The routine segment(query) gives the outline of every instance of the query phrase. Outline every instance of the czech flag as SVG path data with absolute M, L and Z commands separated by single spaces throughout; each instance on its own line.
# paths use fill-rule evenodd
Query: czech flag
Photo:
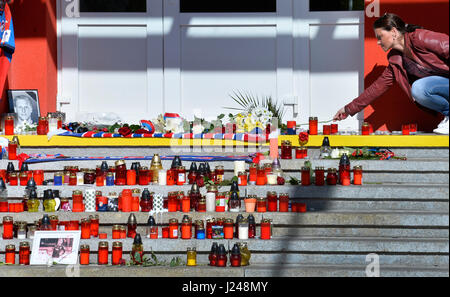
M 0 5 L 0 39 L 1 37 L 0 46 L 0 97 L 3 93 L 3 91 L 5 84 L 6 78 L 13 54 L 15 50 L 15 43 L 13 23 L 11 12 L 9 7 L 6 2 L 2 8 Z

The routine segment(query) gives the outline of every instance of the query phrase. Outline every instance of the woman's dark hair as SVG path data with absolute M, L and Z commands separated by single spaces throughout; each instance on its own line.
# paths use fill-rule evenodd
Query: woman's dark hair
M 417 29 L 420 29 L 424 27 L 422 27 L 417 25 L 407 24 L 398 16 L 396 14 L 390 13 L 385 13 L 382 17 L 378 18 L 374 23 L 373 28 L 376 29 L 380 28 L 385 30 L 388 31 L 392 30 L 392 28 L 396 28 L 399 32 L 403 34 L 408 32 L 413 32 Z

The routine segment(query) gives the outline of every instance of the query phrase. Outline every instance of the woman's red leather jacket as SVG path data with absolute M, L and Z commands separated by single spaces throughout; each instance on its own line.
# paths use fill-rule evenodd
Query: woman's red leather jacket
M 413 32 L 404 34 L 405 40 L 405 52 L 409 51 L 416 62 L 426 68 L 434 70 L 437 75 L 449 77 L 449 36 L 445 34 L 422 29 L 417 29 Z M 388 54 L 388 58 L 389 64 L 380 77 L 358 97 L 345 106 L 345 112 L 352 116 L 359 112 L 367 106 L 373 101 L 382 95 L 396 82 L 400 85 L 401 89 L 405 91 L 409 98 L 414 101 L 411 94 L 411 86 L 409 82 L 407 73 L 403 66 L 403 53 L 397 50 L 391 50 Z

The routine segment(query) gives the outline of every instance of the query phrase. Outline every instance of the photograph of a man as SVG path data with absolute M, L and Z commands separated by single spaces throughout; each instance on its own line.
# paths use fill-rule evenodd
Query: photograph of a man
M 8 92 L 10 108 L 10 112 L 17 113 L 17 122 L 15 126 L 21 126 L 25 124 L 37 124 L 39 116 L 39 105 L 37 91 L 35 90 L 26 91 L 18 90 L 9 90 Z

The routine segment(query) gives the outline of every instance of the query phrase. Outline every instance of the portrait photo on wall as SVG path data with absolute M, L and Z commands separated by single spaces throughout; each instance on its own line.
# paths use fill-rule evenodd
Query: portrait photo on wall
M 37 125 L 40 114 L 39 103 L 38 90 L 8 90 L 9 112 L 12 113 L 16 113 L 16 122 L 15 126 L 21 126 L 25 123 L 30 124 L 35 124 Z

